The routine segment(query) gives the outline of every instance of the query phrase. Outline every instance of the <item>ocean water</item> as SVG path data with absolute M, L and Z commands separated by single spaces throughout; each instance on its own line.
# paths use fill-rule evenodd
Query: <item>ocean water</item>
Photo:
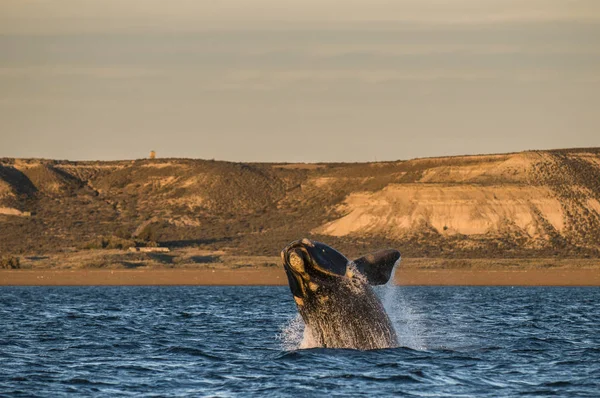
M 0 396 L 7 396 L 236 396 L 379 396 L 394 395 L 440 397 L 559 396 L 600 396 L 600 288 L 417 287 L 386 287 L 378 291 L 397 329 L 402 347 L 375 351 L 316 349 L 298 350 L 301 324 L 296 318 L 296 310 L 287 287 L 0 287 Z

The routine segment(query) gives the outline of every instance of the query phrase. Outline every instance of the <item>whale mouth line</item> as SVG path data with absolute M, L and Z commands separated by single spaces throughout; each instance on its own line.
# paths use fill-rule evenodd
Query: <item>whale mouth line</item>
M 306 289 L 304 281 L 305 278 L 309 278 L 307 272 L 307 263 L 306 258 L 308 254 L 304 248 L 300 245 L 295 245 L 292 243 L 286 247 L 281 251 L 281 255 L 284 267 L 290 288 L 291 288 L 293 296 L 299 299 L 303 299 L 306 294 Z

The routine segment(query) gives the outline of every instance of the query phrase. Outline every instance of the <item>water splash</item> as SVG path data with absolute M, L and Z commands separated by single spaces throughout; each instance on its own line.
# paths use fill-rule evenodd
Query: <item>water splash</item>
M 319 347 L 318 341 L 314 338 L 309 327 L 305 325 L 304 324 L 303 336 L 301 341 L 299 345 L 299 349 L 304 349 L 315 348 Z
M 395 263 L 389 280 L 379 291 L 382 303 L 393 325 L 397 335 L 400 346 L 402 346 L 418 350 L 425 350 L 426 348 L 422 336 L 424 329 L 420 317 L 412 308 L 409 303 L 404 297 L 402 288 L 395 285 L 395 274 L 401 260 L 401 257 Z
M 287 324 L 283 325 L 281 333 L 276 337 L 281 341 L 282 349 L 286 351 L 291 351 L 299 349 L 306 349 L 319 347 L 317 341 L 313 338 L 309 328 L 305 324 L 301 316 L 298 313 L 295 318 L 290 319 Z
M 281 342 L 282 349 L 286 351 L 292 351 L 298 349 L 303 338 L 304 328 L 305 328 L 304 323 L 300 315 L 298 313 L 295 317 L 290 319 L 287 323 L 282 326 L 281 333 L 277 335 L 277 339 Z
M 396 301 L 396 296 L 397 296 L 396 292 L 395 281 L 395 274 L 398 267 L 401 261 L 401 256 L 395 263 L 392 269 L 391 275 L 388 281 L 383 287 L 383 292 L 382 303 L 389 316 L 391 314 L 390 310 Z
M 360 272 L 353 261 L 349 261 L 347 265 L 347 275 L 351 275 L 351 277 L 344 279 L 343 282 L 349 289 L 352 292 L 356 294 L 362 294 L 368 284 L 367 278 Z

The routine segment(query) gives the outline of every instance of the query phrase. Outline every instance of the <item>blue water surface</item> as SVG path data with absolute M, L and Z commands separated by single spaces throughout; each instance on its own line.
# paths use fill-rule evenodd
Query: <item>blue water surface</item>
M 440 397 L 557 396 L 600 396 L 600 288 L 528 288 L 492 287 L 387 287 L 378 291 L 398 331 L 402 348 L 368 351 L 321 349 L 297 350 L 299 335 L 294 304 L 287 287 L 0 287 L 0 396 L 91 396 L 377 396 L 394 395 Z

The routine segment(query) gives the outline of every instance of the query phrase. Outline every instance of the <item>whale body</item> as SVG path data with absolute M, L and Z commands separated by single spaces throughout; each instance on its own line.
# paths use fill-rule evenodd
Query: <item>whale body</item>
M 398 343 L 394 328 L 383 306 L 370 285 L 383 285 L 390 279 L 394 267 L 400 259 L 400 251 L 388 249 L 376 252 L 351 261 L 339 252 L 323 243 L 303 239 L 292 242 L 282 250 L 281 255 L 291 291 L 298 310 L 305 324 L 305 334 L 308 333 L 315 346 L 330 348 L 344 348 L 364 350 L 396 347 Z

